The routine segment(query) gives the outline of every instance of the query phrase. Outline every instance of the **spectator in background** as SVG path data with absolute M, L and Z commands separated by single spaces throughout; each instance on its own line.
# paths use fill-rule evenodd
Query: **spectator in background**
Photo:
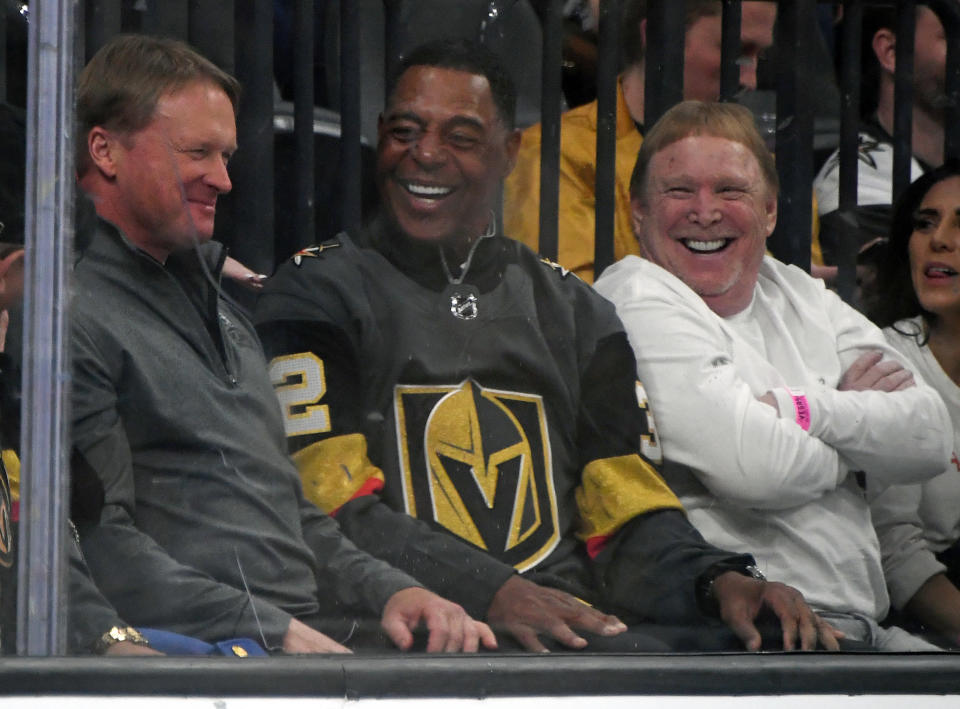
M 76 519 L 88 565 L 105 595 L 130 622 L 214 642 L 241 635 L 286 653 L 347 652 L 347 648 L 323 631 L 340 633 L 339 640 L 390 646 L 385 637 L 361 621 L 377 619 L 391 642 L 404 649 L 413 645 L 412 631 L 423 622 L 428 631 L 427 649 L 454 651 L 495 645 L 489 628 L 468 618 L 463 609 L 420 587 L 411 577 L 353 547 L 332 521 L 304 499 L 296 469 L 286 454 L 280 412 L 253 327 L 218 291 L 224 247 L 211 241 L 218 197 L 232 188 L 226 164 L 236 149 L 235 109 L 239 90 L 237 81 L 179 41 L 121 34 L 103 46 L 80 74 L 77 93 L 79 181 L 101 217 L 75 268 L 71 319 L 74 482 L 85 494 L 84 514 Z
M 943 473 L 921 484 L 869 488 L 874 522 L 880 541 L 892 606 L 905 614 L 904 620 L 918 622 L 939 634 L 949 645 L 960 648 L 960 461 L 960 295 L 960 162 L 950 161 L 922 176 L 906 190 L 893 213 L 889 245 L 880 264 L 879 277 L 885 288 L 869 314 L 883 329 L 888 341 L 942 395 L 953 424 L 953 454 L 942 462 Z
M 811 613 L 793 588 L 752 578 L 752 559 L 704 544 L 647 456 L 660 456 L 656 438 L 639 409 L 633 357 L 612 307 L 577 278 L 496 231 L 495 206 L 501 182 L 513 165 L 520 137 L 514 127 L 515 91 L 505 70 L 490 53 L 470 43 L 445 41 L 421 46 L 406 57 L 394 77 L 380 125 L 377 174 L 384 211 L 358 239 L 346 234 L 301 252 L 279 268 L 259 300 L 255 321 L 272 361 L 270 370 L 285 412 L 287 434 L 309 498 L 335 516 L 349 538 L 507 632 L 529 651 L 558 647 L 622 650 L 676 649 L 677 635 L 653 635 L 643 626 L 628 634 L 622 622 L 578 600 L 615 608 L 631 621 L 682 625 L 689 649 L 709 647 L 721 634 L 728 649 L 761 647 L 755 617 L 766 608 L 783 623 L 776 646 L 813 648 L 819 635 L 827 647 L 837 647 L 831 630 Z M 722 618 L 736 634 L 706 622 L 711 614 Z
M 589 103 L 597 98 L 596 88 L 598 47 L 599 0 L 565 0 L 562 6 L 562 25 L 563 39 L 562 62 L 562 76 L 563 108 L 571 108 Z M 531 4 L 543 23 L 552 0 L 531 0 Z
M 588 282 L 593 281 L 597 115 L 597 105 L 595 101 L 564 114 L 561 123 L 558 262 Z M 614 217 L 614 259 L 639 252 L 630 223 L 629 178 L 644 134 L 644 92 L 647 1 L 643 0 L 625 0 L 622 25 L 623 71 L 618 82 L 617 101 L 615 212 Z M 707 101 L 717 100 L 720 94 L 721 27 L 721 3 L 717 0 L 686 0 L 684 74 L 684 94 L 686 98 Z M 516 167 L 505 184 L 504 223 L 507 232 L 536 251 L 539 245 L 540 170 L 541 130 L 539 123 L 524 132 Z M 757 60 L 762 51 L 772 44 L 777 4 L 769 2 L 744 2 L 742 6 L 740 81 L 745 90 L 755 89 Z
M 813 607 L 849 638 L 882 650 L 934 649 L 932 645 L 898 628 L 879 627 L 889 608 L 877 540 L 857 473 L 864 470 L 870 482 L 919 482 L 940 473 L 953 445 L 950 421 L 939 395 L 904 368 L 878 328 L 803 271 L 764 255 L 766 240 L 776 224 L 778 179 L 774 164 L 748 110 L 734 104 L 684 102 L 670 109 L 651 130 L 640 151 L 631 184 L 633 216 L 643 258 L 629 256 L 606 271 L 595 287 L 614 302 L 636 353 L 638 378 L 644 382 L 665 454 L 664 476 L 683 502 L 691 520 L 707 540 L 722 547 L 754 553 L 761 570 L 799 588 Z
M 863 9 L 863 41 L 861 59 L 864 75 L 863 118 L 859 135 L 857 208 L 856 213 L 858 259 L 861 283 L 861 306 L 866 311 L 873 309 L 870 299 L 882 296 L 882 287 L 875 277 L 876 266 L 888 233 L 892 208 L 894 91 L 896 55 L 896 8 L 868 6 Z M 943 26 L 934 11 L 921 2 L 917 5 L 913 76 L 912 146 L 911 181 L 943 162 L 946 40 Z M 821 246 L 824 263 L 836 266 L 843 218 L 839 211 L 839 157 L 836 151 L 822 167 L 814 182 L 821 223 Z

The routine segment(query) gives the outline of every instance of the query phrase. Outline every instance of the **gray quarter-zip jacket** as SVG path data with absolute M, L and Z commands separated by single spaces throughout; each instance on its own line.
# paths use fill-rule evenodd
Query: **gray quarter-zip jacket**
M 357 549 L 341 533 L 336 523 L 304 498 L 298 473 L 287 455 L 280 411 L 255 332 L 241 312 L 224 300 L 204 273 L 204 264 L 216 280 L 225 257 L 222 245 L 211 243 L 169 257 L 164 265 L 129 243 L 115 227 L 101 220 L 75 267 L 71 322 L 73 363 L 72 422 L 75 488 L 85 499 L 85 518 L 77 519 L 83 550 L 98 585 L 123 618 L 134 625 L 167 629 L 211 641 L 240 636 L 256 638 L 270 647 L 279 647 L 292 615 L 308 622 L 344 605 L 378 616 L 392 593 L 419 584 L 403 573 Z

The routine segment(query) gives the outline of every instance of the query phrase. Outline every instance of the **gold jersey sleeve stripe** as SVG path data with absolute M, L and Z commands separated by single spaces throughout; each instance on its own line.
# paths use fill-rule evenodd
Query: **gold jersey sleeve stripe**
M 385 478 L 380 470 L 368 460 L 366 440 L 362 434 L 355 433 L 327 438 L 312 444 L 295 453 L 292 457 L 299 470 L 306 498 L 326 512 L 330 514 L 350 500 L 363 488 L 372 489 L 369 483 L 374 480 L 379 481 L 381 489 Z
M 7 472 L 10 487 L 12 502 L 19 502 L 20 465 L 20 462 L 16 452 L 12 449 L 3 449 L 0 453 L 0 457 L 2 457 L 3 464 Z
M 575 492 L 581 522 L 578 536 L 585 541 L 598 538 L 609 539 L 624 525 L 636 516 L 658 509 L 683 509 L 679 500 L 655 469 L 637 454 L 590 461 L 584 469 L 581 484 Z

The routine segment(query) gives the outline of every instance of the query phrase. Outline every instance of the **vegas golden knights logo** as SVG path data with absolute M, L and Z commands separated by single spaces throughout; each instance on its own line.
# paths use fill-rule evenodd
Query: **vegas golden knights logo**
M 12 501 L 6 471 L 1 460 L 0 463 L 0 567 L 10 567 L 13 561 L 12 556 L 13 522 L 12 515 Z
M 395 395 L 398 441 L 403 480 L 406 511 L 410 515 L 435 522 L 521 571 L 536 565 L 552 551 L 559 539 L 556 495 L 553 482 L 548 432 L 540 396 L 486 389 L 469 380 L 455 386 L 396 386 Z

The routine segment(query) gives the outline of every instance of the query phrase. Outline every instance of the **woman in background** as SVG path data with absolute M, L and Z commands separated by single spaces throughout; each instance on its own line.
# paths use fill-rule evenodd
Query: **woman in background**
M 894 210 L 889 246 L 878 276 L 882 295 L 875 303 L 871 318 L 882 327 L 889 342 L 918 370 L 923 378 L 940 393 L 950 413 L 954 429 L 954 454 L 941 475 L 924 483 L 868 491 L 893 607 L 940 636 L 940 640 L 960 648 L 960 460 L 956 451 L 960 451 L 960 161 L 950 161 L 916 180 L 904 193 Z

